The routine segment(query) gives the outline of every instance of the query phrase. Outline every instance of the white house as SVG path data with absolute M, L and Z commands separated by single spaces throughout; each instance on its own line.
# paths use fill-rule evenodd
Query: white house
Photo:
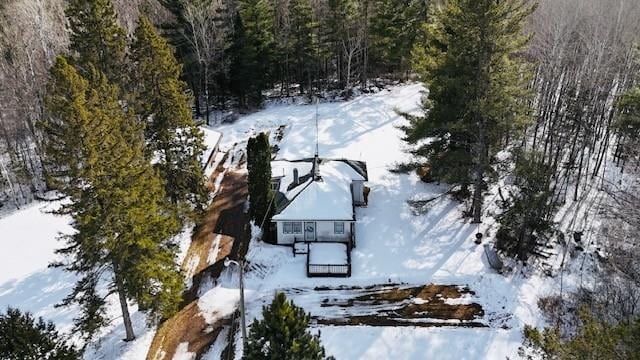
M 272 161 L 272 188 L 275 192 L 275 202 L 276 213 L 272 218 L 272 228 L 275 234 L 277 244 L 293 246 L 295 254 L 308 253 L 308 276 L 344 276 L 350 274 L 350 251 L 355 245 L 355 207 L 366 205 L 368 189 L 363 185 L 367 180 L 367 171 L 365 162 L 343 159 L 326 159 L 317 157 L 292 161 L 286 160 Z M 309 263 L 310 259 L 319 259 L 326 264 Z M 316 265 L 324 266 L 319 269 Z M 345 251 L 347 260 L 345 265 Z M 319 271 L 309 271 L 315 269 Z

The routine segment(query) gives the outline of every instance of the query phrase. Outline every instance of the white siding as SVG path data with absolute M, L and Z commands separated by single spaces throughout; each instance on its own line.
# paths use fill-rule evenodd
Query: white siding
M 317 235 L 319 241 L 348 241 L 350 234 L 350 222 L 344 222 L 344 234 L 334 234 L 334 221 L 317 221 Z
M 344 223 L 344 234 L 334 234 L 334 221 L 316 221 L 316 235 L 318 241 L 348 241 L 350 237 L 351 227 L 351 222 L 347 221 L 340 221 Z M 284 221 L 277 221 L 277 244 L 293 244 L 294 240 L 303 241 L 304 239 L 304 233 L 300 234 L 284 234 Z M 304 228 L 304 221 L 303 223 L 303 230 Z
M 353 203 L 357 205 L 361 205 L 364 204 L 364 181 L 358 180 L 354 180 L 352 183 L 351 187 L 353 199 Z

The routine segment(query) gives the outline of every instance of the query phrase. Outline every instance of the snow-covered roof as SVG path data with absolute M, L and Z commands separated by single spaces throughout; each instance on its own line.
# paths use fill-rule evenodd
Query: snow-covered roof
M 366 180 L 366 173 L 362 174 L 346 161 L 322 159 L 319 166 L 320 179 L 314 180 L 311 175 L 313 164 L 313 158 L 308 161 L 272 161 L 272 173 L 274 178 L 280 177 L 280 193 L 285 195 L 287 201 L 280 201 L 285 203 L 282 209 L 272 219 L 276 221 L 281 220 L 354 220 L 353 203 L 351 191 L 351 185 L 354 180 Z M 294 184 L 293 173 L 294 167 L 299 173 L 299 184 Z M 284 170 L 284 176 L 280 175 Z
M 222 132 L 216 131 L 204 126 L 199 127 L 203 131 L 204 137 L 204 142 L 206 149 L 202 159 L 203 165 L 207 164 L 213 151 L 218 145 L 222 136 Z
M 310 175 L 313 165 L 312 161 L 294 161 L 279 160 L 271 162 L 271 170 L 272 178 L 277 178 L 280 180 L 279 191 L 286 196 L 288 200 L 292 200 L 304 187 L 303 185 L 308 185 Z M 293 173 L 296 168 L 298 171 L 300 184 L 296 185 L 292 185 L 294 181 Z

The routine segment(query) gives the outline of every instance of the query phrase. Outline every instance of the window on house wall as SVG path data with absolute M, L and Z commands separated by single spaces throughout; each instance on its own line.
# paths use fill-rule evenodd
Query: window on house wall
M 271 183 L 271 190 L 275 191 L 279 191 L 280 181 L 279 179 L 275 180 L 272 180 Z
M 337 234 L 344 234 L 344 222 L 334 222 L 334 233 Z
M 284 234 L 301 234 L 302 232 L 302 223 L 300 222 L 284 222 L 283 226 L 283 230 Z

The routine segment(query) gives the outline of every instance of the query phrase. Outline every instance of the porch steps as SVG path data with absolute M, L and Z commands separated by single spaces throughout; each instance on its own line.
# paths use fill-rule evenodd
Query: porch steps
M 295 242 L 293 248 L 294 255 L 307 254 L 308 254 L 308 244 L 303 242 Z

